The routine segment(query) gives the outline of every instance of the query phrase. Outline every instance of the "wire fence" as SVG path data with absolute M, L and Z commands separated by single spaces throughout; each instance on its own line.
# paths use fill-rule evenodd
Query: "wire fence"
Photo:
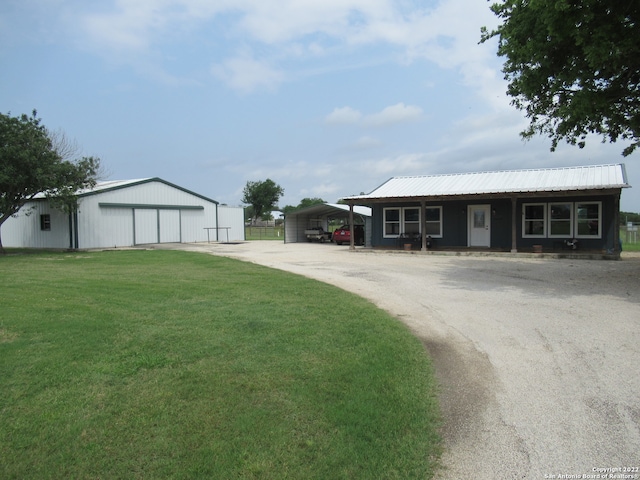
M 620 238 L 624 244 L 637 244 L 640 242 L 639 227 L 637 224 L 631 224 L 631 223 L 624 226 L 620 228 Z
M 246 240 L 284 240 L 284 232 L 282 226 L 246 226 L 245 229 L 245 236 Z

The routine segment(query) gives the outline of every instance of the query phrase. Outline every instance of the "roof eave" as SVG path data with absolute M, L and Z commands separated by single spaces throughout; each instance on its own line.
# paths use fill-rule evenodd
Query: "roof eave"
M 620 185 L 616 186 L 578 189 L 533 190 L 496 192 L 474 193 L 446 194 L 404 196 L 382 197 L 369 197 L 365 196 L 351 197 L 347 197 L 342 199 L 350 203 L 367 204 L 396 202 L 401 203 L 421 201 L 474 200 L 482 198 L 514 198 L 512 197 L 524 198 L 550 196 L 600 195 L 606 195 L 619 194 L 622 188 L 629 188 L 629 185 Z

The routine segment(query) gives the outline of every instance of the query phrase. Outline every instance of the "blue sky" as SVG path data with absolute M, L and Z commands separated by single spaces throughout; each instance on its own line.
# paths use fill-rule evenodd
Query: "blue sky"
M 331 203 L 344 196 L 369 192 L 392 176 L 566 166 L 625 162 L 632 189 L 623 190 L 621 208 L 627 211 L 640 211 L 640 153 L 622 158 L 623 143 L 603 144 L 595 136 L 584 149 L 563 145 L 553 154 L 545 137 L 523 143 L 518 134 L 528 124 L 522 113 L 511 107 L 494 42 L 478 45 L 481 27 L 497 24 L 486 0 L 135 0 L 4 0 L 0 5 L 0 111 L 15 115 L 36 109 L 47 128 L 63 131 L 81 146 L 82 154 L 101 157 L 108 180 L 159 177 L 229 205 L 239 205 L 245 183 L 270 178 L 286 189 L 280 205 L 297 205 L 303 197 L 320 197 Z

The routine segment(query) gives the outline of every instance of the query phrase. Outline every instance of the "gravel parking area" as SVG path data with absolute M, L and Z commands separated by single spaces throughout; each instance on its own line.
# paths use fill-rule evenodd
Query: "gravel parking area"
M 197 244 L 178 247 L 232 257 L 312 277 L 363 296 L 400 319 L 420 338 L 433 358 L 441 389 L 445 446 L 442 479 L 640 478 L 640 257 L 624 253 L 621 261 L 606 261 L 526 258 L 515 256 L 445 256 L 359 250 L 353 251 L 330 244 L 287 244 L 263 241 L 238 244 Z M 626 466 L 628 477 L 607 477 L 608 473 L 623 473 Z

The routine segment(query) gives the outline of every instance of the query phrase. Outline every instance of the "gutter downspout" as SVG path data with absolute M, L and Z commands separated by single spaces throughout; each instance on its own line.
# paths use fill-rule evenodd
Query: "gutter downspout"
M 76 210 L 73 214 L 74 223 L 74 233 L 75 247 L 73 248 L 78 249 L 79 247 L 79 238 L 78 217 L 78 213 Z
M 68 213 L 69 231 L 69 249 L 73 249 L 73 217 L 72 213 Z
M 219 225 L 218 218 L 219 220 L 218 205 L 216 202 L 215 207 L 215 215 L 216 237 L 216 242 L 219 242 L 219 229 L 217 228 Z

